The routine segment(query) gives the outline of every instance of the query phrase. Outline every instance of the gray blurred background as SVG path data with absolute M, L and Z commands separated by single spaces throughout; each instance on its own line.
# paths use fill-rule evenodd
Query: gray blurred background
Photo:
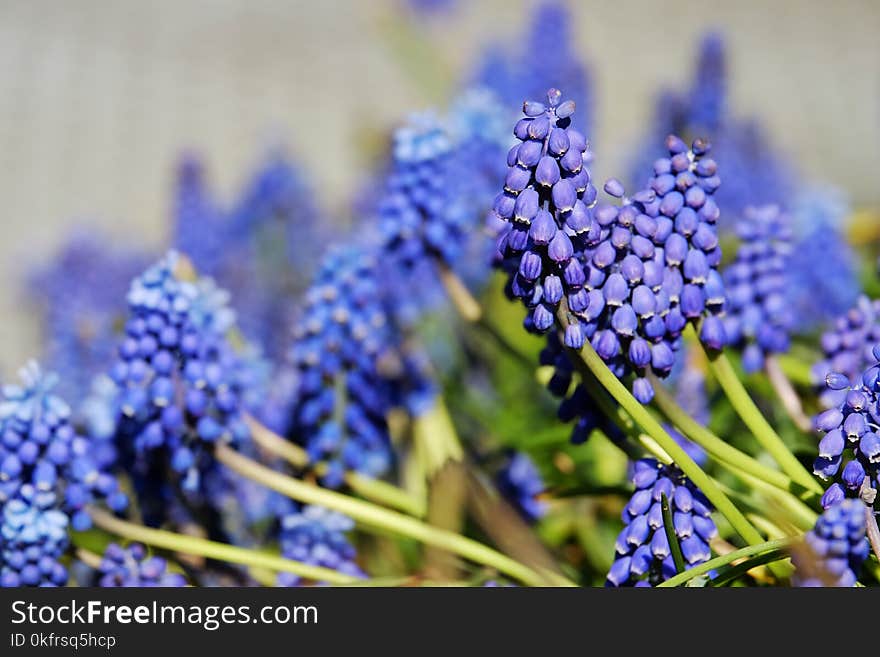
M 404 3 L 391 1 L 155 0 L 148 2 L 100 0 L 1 0 L 0 5 L 0 197 L 2 201 L 0 316 L 0 369 L 6 371 L 24 361 L 38 347 L 32 320 L 22 310 L 17 285 L 24 269 L 47 258 L 75 224 L 101 227 L 117 239 L 160 245 L 166 228 L 174 161 L 185 147 L 204 154 L 214 181 L 228 197 L 238 188 L 268 143 L 286 142 L 314 180 L 324 206 L 338 212 L 347 207 L 355 183 L 368 175 L 377 136 L 411 111 L 440 102 L 460 71 L 490 39 L 520 34 L 531 3 L 521 0 L 457 1 L 451 13 L 420 20 L 406 13 Z M 843 187 L 857 206 L 880 206 L 880 3 L 875 0 L 826 2 L 799 0 L 686 1 L 574 0 L 582 55 L 591 64 L 597 84 L 597 133 L 591 136 L 599 159 L 597 177 L 619 173 L 651 110 L 651 98 L 660 85 L 682 86 L 690 75 L 697 39 L 706 28 L 723 27 L 729 39 L 732 102 L 738 113 L 759 115 L 781 148 L 795 157 L 804 175 Z

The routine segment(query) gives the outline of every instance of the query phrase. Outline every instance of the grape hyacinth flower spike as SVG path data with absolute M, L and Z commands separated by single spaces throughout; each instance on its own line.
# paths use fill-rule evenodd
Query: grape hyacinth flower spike
M 346 516 L 318 506 L 306 506 L 300 511 L 283 516 L 280 521 L 280 538 L 281 552 L 284 557 L 310 565 L 328 568 L 358 578 L 365 578 L 366 575 L 356 563 L 356 550 L 345 535 L 354 528 L 354 522 Z M 300 582 L 299 576 L 289 573 L 280 573 L 277 580 L 279 586 L 297 586 Z
M 5 385 L 0 396 L 0 502 L 3 506 L 20 497 L 24 487 L 31 487 L 40 493 L 56 496 L 59 508 L 69 515 L 73 529 L 84 530 L 92 525 L 85 506 L 102 499 L 115 511 L 122 511 L 127 505 L 127 498 L 120 490 L 118 482 L 96 462 L 92 441 L 78 434 L 71 423 L 69 406 L 53 392 L 58 378 L 53 374 L 43 372 L 37 363 L 32 361 L 20 371 L 21 385 Z
M 624 528 L 616 541 L 615 559 L 607 576 L 606 586 L 654 586 L 676 574 L 672 551 L 666 534 L 661 503 L 664 495 L 667 499 L 672 513 L 675 535 L 678 539 L 686 566 L 691 567 L 707 561 L 711 555 L 709 543 L 717 534 L 716 526 L 711 518 L 709 504 L 700 491 L 673 465 L 663 465 L 653 459 L 643 459 L 633 463 L 633 480 L 636 490 L 623 511 Z
M 766 355 L 786 352 L 789 347 L 792 318 L 787 301 L 792 234 L 789 219 L 776 205 L 758 207 L 748 206 L 738 226 L 738 232 L 741 242 L 734 261 L 723 273 L 728 296 L 727 312 L 723 321 L 729 343 L 743 349 L 743 366 L 747 374 L 762 369 Z
M 547 511 L 547 504 L 537 497 L 545 491 L 545 485 L 536 466 L 525 452 L 515 452 L 506 461 L 497 476 L 498 488 L 501 493 L 516 510 L 529 522 L 533 522 L 544 516 Z
M 301 319 L 295 327 L 291 358 L 299 373 L 299 390 L 292 414 L 290 437 L 304 445 L 314 463 L 327 461 L 328 469 L 322 478 L 325 486 L 339 487 L 345 470 L 354 470 L 373 477 L 385 475 L 393 459 L 386 417 L 391 405 L 391 389 L 378 368 L 388 342 L 390 323 L 382 303 L 381 292 L 375 274 L 378 262 L 374 254 L 354 248 L 341 248 L 333 251 L 328 255 L 307 295 Z
M 815 420 L 816 429 L 824 433 L 818 447 L 819 454 L 814 463 L 814 473 L 821 478 L 832 482 L 822 498 L 822 507 L 828 509 L 846 497 L 858 497 L 864 480 L 868 477 L 868 484 L 874 488 L 880 487 L 880 409 L 878 397 L 880 384 L 880 343 L 873 348 L 873 364 L 864 371 L 860 382 L 853 384 L 847 376 L 839 373 L 829 373 L 826 377 L 826 386 L 843 398 L 839 405 L 820 413 Z
M 186 587 L 187 581 L 181 574 L 168 572 L 166 559 L 156 556 L 148 556 L 146 548 L 141 543 L 134 543 L 126 547 L 111 543 L 106 549 L 99 565 L 98 586 L 103 587 Z
M 793 585 L 801 587 L 851 587 L 855 585 L 862 565 L 869 555 L 869 545 L 866 533 L 864 504 L 859 499 L 845 499 L 826 509 L 818 519 L 814 528 L 805 535 L 805 546 L 793 553 L 792 560 L 797 569 L 793 579 Z
M 68 580 L 67 570 L 60 561 L 69 544 L 68 531 L 68 515 L 58 508 L 54 492 L 39 489 L 31 484 L 24 484 L 13 499 L 5 502 L 0 507 L 0 587 L 41 586 L 63 586 Z
M 557 325 L 557 312 L 564 299 L 567 308 L 577 313 L 587 312 L 591 301 L 585 288 L 587 282 L 584 269 L 578 257 L 587 245 L 596 243 L 600 237 L 600 227 L 591 213 L 597 194 L 585 165 L 589 161 L 587 139 L 570 125 L 575 110 L 574 101 L 562 101 L 561 91 L 550 89 L 546 103 L 528 100 L 523 107 L 524 117 L 515 125 L 514 134 L 519 141 L 508 153 L 508 170 L 503 191 L 496 197 L 492 218 L 505 224 L 499 239 L 499 264 L 509 275 L 507 290 L 510 298 L 520 298 L 529 310 L 525 325 L 528 330 L 542 334 Z M 575 349 L 581 348 L 587 338 L 586 324 L 589 318 L 575 314 L 565 330 L 565 345 Z
M 188 494 L 202 490 L 202 475 L 213 467 L 212 448 L 219 441 L 235 446 L 247 441 L 249 435 L 243 416 L 244 411 L 242 383 L 247 377 L 242 363 L 228 339 L 228 332 L 234 328 L 235 316 L 228 306 L 228 295 L 216 287 L 211 279 L 198 278 L 185 258 L 172 251 L 133 282 L 128 297 L 130 316 L 111 376 L 118 388 L 116 405 L 119 410 L 116 440 L 135 472 L 150 481 L 155 480 L 155 473 L 149 474 L 150 468 L 170 466 L 172 477 Z

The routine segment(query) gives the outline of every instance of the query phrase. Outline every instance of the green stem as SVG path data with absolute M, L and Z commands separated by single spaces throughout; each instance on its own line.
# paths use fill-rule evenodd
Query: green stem
M 790 419 L 800 431 L 807 433 L 812 432 L 812 421 L 804 412 L 800 397 L 779 363 L 778 358 L 772 355 L 765 358 L 765 372 L 774 390 Z
M 658 587 L 677 587 L 692 579 L 709 572 L 714 569 L 724 566 L 740 559 L 770 551 L 788 548 L 797 538 L 784 538 L 748 546 L 717 557 L 689 569 L 659 584 Z
M 199 538 L 146 527 L 122 520 L 103 510 L 96 508 L 90 508 L 89 513 L 95 525 L 99 528 L 130 540 L 181 553 L 197 555 L 222 561 L 295 574 L 310 580 L 343 585 L 359 582 L 358 579 L 330 569 L 310 565 L 273 555 Z
M 710 368 L 737 413 L 761 445 L 774 459 L 791 479 L 811 491 L 819 495 L 823 493 L 822 488 L 816 480 L 795 457 L 759 410 L 738 378 L 729 360 L 723 352 L 712 352 L 704 346 L 704 350 L 708 359 Z
M 728 465 L 764 481 L 781 490 L 792 493 L 801 499 L 814 500 L 818 497 L 790 479 L 786 474 L 762 464 L 755 459 L 725 442 L 695 420 L 683 409 L 678 404 L 661 383 L 652 377 L 655 393 L 654 402 L 667 419 L 683 433 L 690 440 L 703 448 L 710 456 L 723 465 Z
M 698 466 L 654 418 L 642 404 L 635 399 L 621 382 L 608 368 L 588 342 L 580 352 L 568 349 L 573 358 L 582 358 L 587 366 L 603 386 L 631 417 L 674 461 L 682 471 L 706 496 L 709 500 L 748 544 L 761 543 L 764 539 L 759 533 L 706 473 Z
M 420 541 L 434 547 L 442 548 L 478 563 L 492 567 L 528 585 L 547 585 L 547 579 L 530 568 L 485 545 L 460 535 L 437 528 L 405 515 L 329 490 L 285 476 L 236 452 L 226 445 L 219 444 L 214 448 L 217 460 L 236 472 L 300 502 L 317 505 L 343 513 L 363 525 Z
M 348 470 L 344 476 L 345 483 L 358 495 L 375 502 L 402 511 L 419 518 L 424 517 L 426 510 L 426 502 L 398 487 L 383 481 L 365 476 Z M 304 468 L 311 465 L 308 454 L 299 446 L 276 434 L 252 417 L 248 416 L 245 419 L 249 427 L 252 439 L 263 449 L 286 460 L 297 468 Z M 327 469 L 325 462 L 312 465 L 317 475 L 323 475 Z
M 666 493 L 661 493 L 661 508 L 665 532 L 677 573 L 683 573 L 686 569 L 685 562 L 675 529 L 672 511 Z
M 763 554 L 750 558 L 743 562 L 726 569 L 711 581 L 711 587 L 722 587 L 735 580 L 754 568 L 781 560 L 788 557 L 788 553 L 784 550 L 772 550 Z

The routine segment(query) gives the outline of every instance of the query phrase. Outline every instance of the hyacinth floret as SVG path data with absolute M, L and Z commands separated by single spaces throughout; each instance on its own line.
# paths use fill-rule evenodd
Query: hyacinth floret
M 96 459 L 91 440 L 77 434 L 71 423 L 69 406 L 53 392 L 58 378 L 53 374 L 43 372 L 37 363 L 32 361 L 20 371 L 21 385 L 5 385 L 0 396 L 0 503 L 6 504 L 20 497 L 23 489 L 30 486 L 41 493 L 56 495 L 64 512 L 70 514 L 73 527 L 79 531 L 92 525 L 84 506 L 98 500 L 104 500 L 115 510 L 123 510 L 127 504 L 127 498 L 120 490 L 117 480 L 103 469 Z
M 393 137 L 392 164 L 383 196 L 378 208 L 383 249 L 405 267 L 413 268 L 429 257 L 437 258 L 449 265 L 457 260 L 467 227 L 465 209 L 454 194 L 455 164 L 453 140 L 448 128 L 434 113 L 412 114 L 407 124 L 397 130 Z
M 741 241 L 735 260 L 723 271 L 728 300 L 727 311 L 723 321 L 729 343 L 742 349 L 744 370 L 749 373 L 761 370 L 767 355 L 787 352 L 789 346 L 793 320 L 788 305 L 789 268 L 792 249 L 792 232 L 788 216 L 776 205 L 747 207 L 737 229 Z
M 123 547 L 116 543 L 112 543 L 107 546 L 99 565 L 98 583 L 99 587 L 182 587 L 188 584 L 182 575 L 168 571 L 166 559 L 156 556 L 149 556 L 144 544 L 136 543 Z
M 715 224 L 720 212 L 711 197 L 720 184 L 714 159 L 708 158 L 709 144 L 697 139 L 690 148 L 679 138 L 671 134 L 666 141 L 668 157 L 656 160 L 650 186 L 628 198 L 620 182 L 611 178 L 604 186 L 607 194 L 621 199 L 621 206 L 604 203 L 597 206 L 594 215 L 601 228 L 601 240 L 584 250 L 585 299 L 574 309 L 569 298 L 569 309 L 586 321 L 583 328 L 594 349 L 619 378 L 634 371 L 633 393 L 643 404 L 653 399 L 653 386 L 644 375 L 649 370 L 661 378 L 669 375 L 675 363 L 683 330 L 689 322 L 700 323 L 700 340 L 711 349 L 720 349 L 727 341 L 719 316 L 725 304 L 724 284 L 717 270 L 721 255 Z
M 42 490 L 30 484 L 26 484 L 21 487 L 16 497 L 1 504 L 2 514 L 0 521 L 0 587 L 43 586 L 64 586 L 67 582 L 68 576 L 66 568 L 59 562 L 69 543 L 68 530 L 68 516 L 60 509 L 53 491 Z
M 290 436 L 305 446 L 313 462 L 328 461 L 328 470 L 323 479 L 328 486 L 338 487 L 346 469 L 377 477 L 385 474 L 393 460 L 386 418 L 390 405 L 391 390 L 379 370 L 388 340 L 390 323 L 382 303 L 381 290 L 375 275 L 379 263 L 373 254 L 355 248 L 331 250 L 307 294 L 301 318 L 295 327 L 291 358 L 299 373 L 299 390 L 292 414 Z
M 805 534 L 803 547 L 793 552 L 792 559 L 796 569 L 792 584 L 801 587 L 854 587 L 862 565 L 869 555 L 870 548 L 866 534 L 865 506 L 859 499 L 847 499 L 838 502 L 826 509 L 818 519 L 814 528 Z
M 227 296 L 219 291 L 210 279 L 197 279 L 186 259 L 173 251 L 133 281 L 128 297 L 130 316 L 111 376 L 118 388 L 116 407 L 120 413 L 116 439 L 143 467 L 165 455 L 172 472 L 179 476 L 183 489 L 192 492 L 200 488 L 200 472 L 213 465 L 210 453 L 213 445 L 220 441 L 236 445 L 246 440 L 249 434 L 243 419 L 242 390 L 242 363 L 227 338 L 227 332 L 233 329 L 235 317 L 226 304 Z
M 647 458 L 633 463 L 633 480 L 636 490 L 623 511 L 624 528 L 617 538 L 615 549 L 615 559 L 607 576 L 606 586 L 654 586 L 677 573 L 665 529 L 661 503 L 665 494 L 672 512 L 674 528 L 687 568 L 707 561 L 711 556 L 709 543 L 717 534 L 717 529 L 710 515 L 710 505 L 701 492 L 673 465 L 664 465 L 653 459 Z
M 563 101 L 561 92 L 552 88 L 547 95 L 547 102 L 528 101 L 523 104 L 524 117 L 515 125 L 514 134 L 519 142 L 507 154 L 508 171 L 503 190 L 496 198 L 490 220 L 504 225 L 498 243 L 499 266 L 510 274 L 507 289 L 508 295 L 522 300 L 529 310 L 525 328 L 541 334 L 558 325 L 557 312 L 565 299 L 567 308 L 575 313 L 585 313 L 589 301 L 585 287 L 587 283 L 583 265 L 577 257 L 588 245 L 597 243 L 602 232 L 592 212 L 597 193 L 586 167 L 589 158 L 587 141 L 583 134 L 571 127 L 571 117 L 575 110 L 573 101 Z M 576 315 L 566 330 L 566 345 L 576 349 L 582 347 L 587 337 L 584 327 L 590 316 Z
M 814 473 L 823 479 L 832 482 L 822 499 L 823 508 L 829 508 L 846 497 L 857 497 L 866 478 L 868 485 L 876 489 L 880 484 L 880 407 L 878 400 L 880 384 L 880 344 L 873 347 L 873 364 L 865 370 L 859 382 L 854 385 L 846 375 L 832 372 L 826 375 L 826 386 L 843 398 L 839 405 L 822 412 L 815 419 L 815 428 L 824 434 L 818 446 L 819 453 L 814 463 Z
M 546 514 L 548 508 L 546 503 L 538 498 L 545 491 L 546 487 L 540 473 L 532 460 L 526 453 L 518 451 L 510 456 L 499 471 L 497 477 L 498 489 L 511 505 L 527 520 L 531 522 L 537 520 Z
M 280 520 L 280 534 L 279 538 L 282 556 L 305 564 L 327 568 L 359 579 L 367 576 L 356 563 L 356 549 L 345 535 L 354 528 L 354 522 L 346 516 L 319 506 L 306 506 L 300 511 L 283 516 Z M 293 573 L 280 573 L 276 582 L 281 586 L 297 586 L 302 579 Z
M 854 385 L 859 384 L 863 372 L 875 362 L 873 351 L 874 346 L 880 342 L 880 300 L 871 300 L 865 296 L 860 296 L 854 306 L 835 320 L 831 327 L 820 336 L 820 345 L 823 356 L 812 368 L 813 379 L 826 388 L 820 392 L 820 401 L 825 408 L 831 408 L 840 404 L 843 400 L 844 393 L 824 385 L 827 374 L 832 373 L 844 375 Z

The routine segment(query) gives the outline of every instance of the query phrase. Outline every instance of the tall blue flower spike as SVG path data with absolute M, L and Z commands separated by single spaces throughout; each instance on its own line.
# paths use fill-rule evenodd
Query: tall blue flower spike
M 545 485 L 540 473 L 531 458 L 525 452 L 515 452 L 508 457 L 496 477 L 499 491 L 516 510 L 529 522 L 534 522 L 546 514 L 548 505 L 537 497 L 545 491 Z
M 0 587 L 45 586 L 64 586 L 67 582 L 68 576 L 67 569 L 60 561 L 69 543 L 68 530 L 68 515 L 58 508 L 54 492 L 36 487 L 30 484 L 24 484 L 14 499 L 4 501 L 0 508 Z
M 584 267 L 578 258 L 588 245 L 597 244 L 601 238 L 601 229 L 592 212 L 597 193 L 586 167 L 589 158 L 586 137 L 570 126 L 575 108 L 573 101 L 563 101 L 561 92 L 552 88 L 547 95 L 547 103 L 528 101 L 523 105 L 524 117 L 515 125 L 514 134 L 519 141 L 510 151 L 507 158 L 508 170 L 503 190 L 494 200 L 493 221 L 505 224 L 498 241 L 499 264 L 509 275 L 507 290 L 509 297 L 521 299 L 529 310 L 526 322 L 527 330 L 542 333 L 558 325 L 557 313 L 562 303 L 575 315 L 566 331 L 566 345 L 579 350 L 587 338 L 586 324 L 593 318 L 592 314 L 584 315 L 589 304 Z
M 536 6 L 530 17 L 526 33 L 513 39 L 509 49 L 503 44 L 491 44 L 480 56 L 475 70 L 470 76 L 468 84 L 490 88 L 507 106 L 516 105 L 526 98 L 541 98 L 548 88 L 564 89 L 580 110 L 579 126 L 587 133 L 593 129 L 594 82 L 590 71 L 577 51 L 577 44 L 570 29 L 575 20 L 566 4 L 558 0 L 545 0 Z
M 93 378 L 105 370 L 112 361 L 119 322 L 125 311 L 122 299 L 130 281 L 149 261 L 140 251 L 123 246 L 106 235 L 77 230 L 68 237 L 50 264 L 33 272 L 28 281 L 29 296 L 40 300 L 40 327 L 43 344 L 43 364 L 59 374 L 58 391 L 65 399 L 80 400 L 88 394 Z M 74 407 L 77 416 L 79 409 Z
M 823 357 L 811 367 L 814 380 L 825 389 L 820 391 L 820 401 L 824 408 L 831 408 L 840 404 L 843 400 L 845 392 L 825 386 L 826 377 L 830 372 L 845 376 L 853 385 L 859 385 L 862 373 L 874 363 L 873 347 L 880 342 L 880 300 L 871 300 L 864 296 L 860 296 L 855 305 L 836 319 L 828 330 L 822 334 L 820 341 Z
M 737 229 L 741 242 L 734 261 L 724 270 L 724 280 L 728 295 L 727 313 L 723 321 L 729 342 L 732 346 L 742 349 L 744 370 L 749 373 L 761 370 L 766 355 L 788 352 L 794 316 L 788 303 L 792 246 L 792 231 L 789 218 L 777 205 L 757 207 L 747 207 Z
M 105 587 L 181 587 L 188 585 L 183 575 L 167 571 L 167 560 L 157 556 L 148 556 L 145 546 L 136 542 L 124 547 L 112 542 L 106 549 L 99 565 L 98 586 Z
M 855 305 L 861 291 L 855 254 L 847 242 L 844 233 L 850 209 L 842 193 L 832 188 L 820 187 L 803 189 L 795 198 L 791 211 L 794 225 L 795 239 L 790 260 L 789 277 L 791 281 L 787 296 L 797 332 L 807 332 L 833 320 Z
M 663 465 L 653 459 L 642 459 L 633 464 L 633 480 L 636 490 L 623 511 L 624 528 L 616 540 L 615 559 L 607 575 L 606 586 L 616 587 L 627 586 L 654 586 L 672 577 L 676 571 L 665 529 L 661 503 L 663 494 L 668 500 L 673 516 L 674 529 L 687 567 L 692 567 L 709 560 L 711 553 L 709 543 L 718 533 L 710 514 L 710 505 L 700 491 L 673 465 Z
M 20 371 L 22 385 L 4 385 L 0 400 L 0 504 L 5 505 L 22 498 L 22 491 L 28 488 L 57 497 L 59 508 L 70 517 L 73 528 L 79 530 L 87 529 L 91 524 L 85 506 L 99 500 L 105 500 L 112 509 L 118 511 L 127 507 L 127 499 L 120 490 L 117 480 L 96 463 L 91 440 L 77 434 L 70 422 L 70 407 L 52 392 L 58 378 L 53 374 L 45 374 L 34 361 Z
M 824 434 L 818 446 L 818 456 L 814 463 L 814 473 L 823 479 L 833 481 L 822 498 L 822 506 L 827 509 L 846 497 L 857 497 L 866 476 L 870 487 L 880 488 L 880 433 L 877 428 L 880 411 L 878 404 L 878 393 L 880 385 L 880 345 L 874 345 L 872 363 L 863 373 L 860 381 L 854 382 L 845 374 L 830 372 L 825 378 L 827 388 L 836 392 L 841 401 L 838 405 L 822 412 L 815 419 L 815 428 Z
M 357 578 L 365 578 L 366 574 L 361 570 L 356 561 L 356 550 L 345 535 L 354 528 L 354 522 L 346 516 L 318 506 L 305 506 L 302 510 L 284 515 L 280 521 L 280 537 L 281 552 L 284 557 L 310 565 L 324 567 Z M 302 580 L 299 576 L 289 573 L 280 573 L 277 582 L 279 586 L 298 586 Z
M 291 438 L 305 446 L 313 462 L 328 461 L 329 467 L 323 479 L 327 486 L 338 487 L 346 470 L 355 470 L 371 476 L 382 476 L 394 460 L 385 416 L 391 405 L 391 390 L 379 367 L 389 342 L 391 326 L 382 301 L 382 290 L 375 273 L 381 264 L 373 254 L 353 248 L 331 250 L 307 294 L 301 318 L 295 327 L 291 358 L 299 373 L 299 390 L 292 413 Z
M 689 89 L 680 95 L 667 89 L 657 96 L 654 121 L 648 139 L 658 132 L 679 134 L 689 139 L 699 138 L 712 142 L 714 155 L 725 164 L 725 185 L 719 190 L 715 200 L 726 216 L 740 216 L 747 205 L 764 205 L 778 203 L 792 196 L 793 185 L 791 165 L 775 150 L 769 138 L 755 120 L 740 120 L 732 117 L 729 106 L 725 39 L 720 32 L 708 32 L 700 41 L 693 80 Z M 633 160 L 630 178 L 638 187 L 644 183 L 644 162 L 661 154 L 651 142 L 642 139 Z
M 172 211 L 172 247 L 187 255 L 199 270 L 216 276 L 223 266 L 227 254 L 227 250 L 231 245 L 228 216 L 220 207 L 208 185 L 204 164 L 193 154 L 187 154 L 179 161 L 175 182 L 175 193 Z
M 826 509 L 818 519 L 814 528 L 806 534 L 804 547 L 793 552 L 792 559 L 796 569 L 792 584 L 801 587 L 852 587 L 856 585 L 858 575 L 870 549 L 866 535 L 865 506 L 860 500 L 846 499 Z
M 464 207 L 455 194 L 454 175 L 453 140 L 447 127 L 434 113 L 412 114 L 407 124 L 395 132 L 392 153 L 392 163 L 385 190 L 378 209 L 383 250 L 398 261 L 406 269 L 414 268 L 430 257 L 438 258 L 446 264 L 452 264 L 457 260 L 467 225 L 467 215 Z
M 198 279 L 186 259 L 172 251 L 132 282 L 128 297 L 130 315 L 111 376 L 118 389 L 115 407 L 119 412 L 115 439 L 123 456 L 143 484 L 152 490 L 174 480 L 188 494 L 202 492 L 202 475 L 214 467 L 212 448 L 218 441 L 238 446 L 247 441 L 249 434 L 243 419 L 243 381 L 247 380 L 245 367 L 228 340 L 228 332 L 234 328 L 235 315 L 228 306 L 228 295 L 217 288 L 211 279 Z M 172 476 L 156 473 L 169 466 Z

